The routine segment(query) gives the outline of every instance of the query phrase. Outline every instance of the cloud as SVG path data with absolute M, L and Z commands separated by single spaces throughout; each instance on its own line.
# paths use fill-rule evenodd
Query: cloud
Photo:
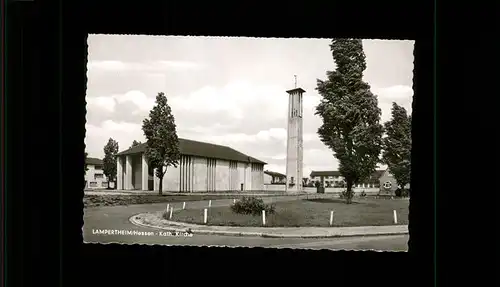
M 186 61 L 156 61 L 134 62 L 112 61 L 102 61 L 94 60 L 88 62 L 87 67 L 89 71 L 99 71 L 118 72 L 129 71 L 152 72 L 156 72 L 176 70 L 198 70 L 202 69 L 205 65 L 199 63 Z
M 144 141 L 144 137 L 141 128 L 141 124 L 126 122 L 116 122 L 112 120 L 105 120 L 101 125 L 86 124 L 86 136 L 85 140 L 86 148 L 86 152 L 88 152 L 89 157 L 98 157 L 102 158 L 104 155 L 103 149 L 109 138 L 112 138 L 119 142 L 119 150 L 122 151 L 126 149 L 131 145 L 133 140 Z
M 277 154 L 279 155 L 270 156 L 271 159 L 278 160 L 286 160 L 286 154 Z
M 258 144 L 267 144 L 271 142 L 281 141 L 286 140 L 287 133 L 286 129 L 282 128 L 271 128 L 267 130 L 262 130 L 255 134 L 236 133 L 232 133 L 221 135 L 201 134 L 197 137 L 204 141 L 222 145 L 235 145 Z
M 200 69 L 204 66 L 202 65 L 197 63 L 184 61 L 160 61 L 161 65 L 163 65 L 163 67 L 165 67 L 177 69 Z
M 106 116 L 113 115 L 113 118 L 118 121 L 126 119 L 130 120 L 131 116 L 139 116 L 139 122 L 146 116 L 155 104 L 155 98 L 146 96 L 147 95 L 140 91 L 131 91 L 121 94 L 111 95 L 107 97 L 86 97 L 88 115 L 87 120 L 91 123 L 96 124 L 101 123 L 103 119 L 102 116 Z M 113 113 L 122 114 L 124 119 L 117 118 Z M 97 123 L 95 121 L 97 118 Z
M 373 93 L 378 96 L 379 106 L 382 111 L 381 121 L 384 122 L 390 120 L 391 116 L 392 103 L 395 102 L 399 105 L 402 106 L 411 114 L 412 108 L 413 91 L 412 87 L 405 85 L 396 85 L 388 87 L 380 88 L 372 88 Z
M 403 99 L 405 100 L 412 97 L 413 95 L 413 91 L 412 87 L 405 85 L 394 85 L 396 86 L 392 86 L 383 88 L 376 88 L 372 89 L 373 93 L 379 96 L 379 98 L 390 100 L 394 100 Z
M 115 110 L 116 102 L 114 98 L 112 97 L 94 97 L 90 98 L 85 99 L 87 103 L 87 107 L 93 108 L 97 108 L 105 110 L 107 112 L 114 112 Z
M 203 115 L 211 115 L 223 113 L 228 115 L 235 120 L 242 120 L 249 121 L 263 119 L 270 121 L 278 119 L 286 120 L 287 110 L 287 96 L 285 87 L 277 85 L 259 85 L 247 80 L 235 80 L 221 87 L 207 86 L 187 94 L 174 95 L 170 100 L 172 108 L 180 112 L 188 112 L 192 114 Z
M 149 112 L 154 106 L 155 102 L 155 98 L 153 97 L 149 97 L 145 94 L 140 91 L 129 91 L 129 92 L 119 95 L 114 95 L 110 96 L 113 97 L 119 104 L 129 102 L 134 104 L 138 109 L 136 112 Z

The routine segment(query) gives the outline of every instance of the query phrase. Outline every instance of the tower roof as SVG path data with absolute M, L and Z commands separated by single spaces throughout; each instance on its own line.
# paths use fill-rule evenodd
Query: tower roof
M 301 93 L 305 93 L 306 91 L 301 88 L 294 88 L 294 89 L 286 91 L 287 93 L 291 94 L 297 92 Z

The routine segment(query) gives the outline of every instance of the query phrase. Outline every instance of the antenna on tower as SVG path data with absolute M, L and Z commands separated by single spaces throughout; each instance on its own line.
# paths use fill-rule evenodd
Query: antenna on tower
M 293 88 L 297 88 L 297 75 L 294 75 L 295 82 L 294 86 L 296 86 Z

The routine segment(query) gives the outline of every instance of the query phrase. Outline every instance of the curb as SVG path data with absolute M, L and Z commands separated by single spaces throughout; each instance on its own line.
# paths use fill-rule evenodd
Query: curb
M 182 223 L 172 222 L 173 227 L 159 226 L 138 222 L 136 218 L 139 215 L 134 215 L 129 218 L 129 221 L 136 226 L 152 228 L 165 230 L 175 232 L 188 232 L 190 229 L 192 234 L 207 235 L 239 236 L 240 237 L 252 237 L 275 238 L 304 238 L 313 239 L 328 238 L 351 237 L 376 236 L 403 235 L 409 234 L 409 230 L 390 232 L 368 232 L 348 234 L 343 233 L 323 235 L 311 235 L 289 234 L 278 234 L 254 232 L 221 231 L 213 230 L 206 230 L 194 229 L 188 226 L 183 225 Z
M 370 237 L 383 236 L 402 235 L 406 235 L 410 233 L 407 231 L 397 231 L 395 232 L 389 232 L 379 233 L 375 232 L 371 233 L 344 234 L 340 233 L 338 234 L 322 235 L 299 235 L 291 234 L 293 235 L 277 234 L 261 234 L 261 237 L 268 238 L 296 238 L 311 239 L 334 238 L 358 237 Z
M 262 233 L 250 232 L 239 232 L 208 230 L 203 230 L 191 229 L 191 233 L 195 234 L 204 235 L 216 235 L 239 236 L 260 237 L 264 237 Z M 158 229 L 175 232 L 188 232 L 189 227 L 185 228 L 181 228 L 180 224 L 177 225 L 180 227 L 155 226 L 157 225 L 147 224 L 139 222 L 135 219 L 136 215 L 130 217 L 129 221 L 136 226 L 153 228 Z

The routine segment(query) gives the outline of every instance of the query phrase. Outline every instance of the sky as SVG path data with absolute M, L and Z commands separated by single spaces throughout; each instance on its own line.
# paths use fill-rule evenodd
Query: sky
M 86 139 L 85 143 L 88 156 L 102 158 L 104 154 L 103 148 L 109 138 L 117 139 L 120 151 L 128 149 L 134 140 L 146 142 L 141 128 L 143 119 L 147 117 L 159 92 L 165 93 L 174 114 L 178 137 L 229 146 L 239 151 L 268 163 L 264 169 L 285 174 L 288 95 L 285 90 L 293 89 L 297 74 L 297 85 L 306 91 L 303 97 L 304 176 L 309 175 L 312 170 L 336 170 L 339 165 L 333 154 L 319 139 L 317 132 L 322 120 L 314 113 L 321 96 L 315 91 L 317 79 L 325 80 L 327 71 L 335 70 L 335 66 L 329 45 L 332 39 L 288 38 L 200 37 L 120 35 L 89 35 L 88 42 Z M 404 106 L 411 114 L 413 71 L 413 51 L 414 41 L 402 40 L 362 40 L 367 66 L 363 77 L 377 97 L 382 113 L 382 122 L 389 120 L 392 101 Z

